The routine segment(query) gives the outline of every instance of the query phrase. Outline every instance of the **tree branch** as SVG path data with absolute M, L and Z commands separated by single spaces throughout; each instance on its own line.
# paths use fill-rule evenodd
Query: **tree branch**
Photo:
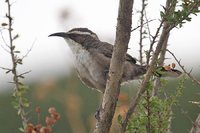
M 148 20 L 142 24 L 144 25 L 142 26 L 146 25 L 147 25 L 151 22 L 157 19 L 150 19 L 152 20 Z M 131 30 L 132 33 L 134 31 L 141 27 L 141 25 L 140 25 L 136 27 Z
M 12 64 L 12 69 L 10 69 L 13 75 L 13 82 L 15 86 L 13 94 L 18 100 L 17 99 L 18 104 L 19 104 L 17 108 L 18 108 L 18 114 L 20 115 L 24 129 L 25 129 L 27 124 L 28 120 L 26 116 L 26 113 L 24 107 L 25 109 L 25 105 L 24 105 L 22 97 L 17 96 L 16 93 L 19 92 L 20 92 L 20 88 L 21 88 L 20 84 L 21 84 L 19 80 L 19 76 L 17 72 L 17 65 L 22 63 L 22 60 L 18 59 L 17 55 L 15 53 L 15 47 L 13 43 L 14 39 L 13 40 L 12 29 L 13 31 L 12 26 L 13 19 L 11 15 L 11 5 L 9 0 L 6 0 L 8 10 L 8 14 L 7 12 L 6 16 L 8 19 L 8 27 L 9 41 L 9 45 L 10 51 L 9 51 L 11 56 Z
M 170 31 L 168 27 L 167 23 L 164 23 L 164 24 L 161 35 L 157 44 L 157 46 L 152 58 L 152 60 L 150 64 L 145 77 L 144 78 L 137 94 L 136 97 L 131 100 L 130 106 L 124 120 L 122 124 L 121 133 L 125 133 L 128 122 L 132 115 L 135 110 L 135 109 L 139 102 L 142 95 L 145 91 L 150 79 L 154 72 L 156 67 L 158 57 L 161 51 L 163 46 L 166 39 L 169 35 Z M 169 0 L 167 0 L 166 3 L 166 13 L 168 13 L 170 9 L 169 6 L 171 4 L 167 4 L 173 1 Z M 165 21 L 163 20 L 162 20 L 160 25 Z M 162 26 L 158 26 L 160 27 Z M 158 29 L 157 31 L 159 31 Z
M 112 120 L 114 115 L 118 98 L 120 91 L 120 87 L 121 77 L 122 77 L 125 58 L 128 47 L 129 39 L 130 41 L 130 36 L 132 20 L 132 14 L 133 0 L 120 0 L 118 12 L 117 26 L 116 33 L 116 38 L 113 52 L 109 71 L 109 77 L 107 81 L 106 88 L 106 89 L 103 96 L 103 100 L 100 111 L 99 112 L 99 119 L 96 124 L 96 129 L 95 127 L 94 133 L 108 133 L 112 124 Z
M 153 50 L 153 46 L 156 42 L 156 38 L 157 38 L 159 33 L 164 21 L 162 20 L 160 23 L 159 27 L 158 27 L 156 32 L 155 35 L 154 35 L 152 40 L 150 46 L 149 50 L 147 54 L 147 65 L 149 65 L 151 54 L 151 53 Z
M 142 8 L 140 13 L 141 15 L 140 19 L 140 23 L 141 27 L 140 25 L 140 31 L 139 29 L 140 34 L 139 47 L 140 45 L 139 52 L 139 59 L 140 65 L 143 65 L 143 57 L 142 52 L 143 54 L 142 50 L 143 52 L 143 35 L 144 31 L 143 33 L 144 21 L 144 14 L 146 5 L 145 4 L 145 0 L 142 0 Z
M 169 50 L 167 48 L 167 50 L 174 58 L 178 64 L 184 72 L 189 78 L 192 78 L 190 79 L 198 85 L 200 85 L 200 81 L 195 78 L 195 77 L 191 75 L 191 71 L 189 72 L 186 71 L 183 65 L 182 66 L 180 60 L 178 60 L 174 54 L 175 53 L 173 53 Z
M 164 64 L 165 57 L 166 53 L 167 46 L 168 44 L 169 34 L 168 34 L 165 39 L 165 40 L 161 49 L 160 56 L 158 64 L 159 66 L 163 66 Z M 155 81 L 154 88 L 152 94 L 153 96 L 157 95 L 159 89 L 161 85 L 159 76 Z M 166 27 L 166 29 L 171 26 L 167 23 L 165 21 L 164 23 L 164 27 Z

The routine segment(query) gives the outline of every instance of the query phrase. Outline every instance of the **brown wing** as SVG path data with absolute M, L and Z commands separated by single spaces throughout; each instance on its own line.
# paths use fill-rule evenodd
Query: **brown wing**
M 108 58 L 111 58 L 112 56 L 113 49 L 113 45 L 110 44 L 105 42 L 101 42 L 101 44 L 98 48 L 98 52 L 102 53 L 102 54 Z M 131 55 L 127 54 L 126 55 L 126 60 L 134 64 L 136 64 L 136 59 L 134 59 Z

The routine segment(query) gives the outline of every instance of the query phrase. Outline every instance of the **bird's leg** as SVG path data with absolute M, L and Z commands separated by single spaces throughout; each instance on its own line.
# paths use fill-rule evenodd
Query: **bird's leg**
M 103 110 L 104 111 L 103 107 L 102 109 L 102 101 L 103 103 L 102 99 L 95 113 L 95 117 L 97 120 L 98 122 L 100 120 L 100 116 Z
M 100 114 L 103 110 L 102 105 L 102 99 L 95 113 L 95 117 L 99 122 L 100 118 Z M 109 69 L 107 66 L 103 71 L 105 77 L 104 78 L 106 79 L 105 82 L 107 80 L 109 71 Z M 105 87 L 106 89 L 106 82 L 105 83 Z M 105 90 L 102 92 L 103 94 Z
M 97 120 L 98 122 L 100 119 L 100 113 L 102 109 L 102 104 L 100 104 L 97 109 L 95 113 L 95 117 Z

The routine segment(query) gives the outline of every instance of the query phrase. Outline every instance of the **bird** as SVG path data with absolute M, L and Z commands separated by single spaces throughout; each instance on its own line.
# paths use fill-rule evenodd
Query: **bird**
M 87 28 L 74 28 L 66 32 L 60 32 L 54 33 L 49 35 L 49 37 L 55 36 L 64 38 L 71 50 L 74 58 L 74 62 L 78 75 L 80 79 L 84 84 L 90 88 L 95 89 L 100 92 L 104 93 L 106 86 L 106 82 L 109 76 L 109 69 L 113 51 L 113 45 L 109 43 L 100 40 L 96 33 L 95 33 Z M 121 82 L 121 84 L 137 79 L 141 76 L 145 74 L 147 71 L 147 64 L 146 66 L 140 65 L 136 63 L 136 59 L 127 53 L 125 57 L 124 67 Z M 169 73 L 173 73 L 175 74 L 171 74 L 176 77 L 180 75 L 182 73 L 181 72 L 172 68 Z M 158 76 L 162 76 L 164 71 L 168 72 L 170 70 L 165 70 L 165 68 L 161 66 L 162 73 L 158 72 L 157 73 Z

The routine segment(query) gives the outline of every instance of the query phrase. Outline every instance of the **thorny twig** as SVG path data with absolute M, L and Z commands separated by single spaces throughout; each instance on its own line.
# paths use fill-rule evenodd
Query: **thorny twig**
M 183 65 L 181 65 L 181 60 L 178 60 L 175 55 L 175 54 L 171 52 L 171 51 L 167 49 L 167 50 L 173 57 L 176 61 L 180 67 L 184 72 L 187 76 L 191 78 L 193 82 L 194 82 L 198 85 L 200 85 L 200 81 L 195 78 L 195 77 L 191 75 L 192 70 L 189 72 L 186 71 Z
M 150 37 L 152 37 L 150 28 L 149 23 L 147 16 L 146 9 L 144 12 L 145 18 L 147 22 L 147 29 L 149 36 L 149 41 L 152 42 L 152 38 Z
M 12 23 L 13 23 L 12 21 L 13 19 L 11 15 L 11 7 L 10 0 L 6 0 L 8 10 L 8 14 L 7 12 L 6 16 L 8 19 L 8 27 L 9 41 L 9 45 L 8 47 L 10 48 L 10 52 L 12 63 L 12 69 L 10 69 L 13 75 L 13 82 L 15 85 L 14 92 L 14 96 L 19 90 L 20 92 L 20 88 L 21 84 L 19 80 L 19 76 L 17 72 L 17 66 L 19 62 L 18 62 L 19 60 L 16 54 L 15 53 L 15 47 L 13 43 L 13 39 L 14 41 L 12 34 Z M 27 119 L 25 110 L 22 97 L 19 97 L 18 102 L 19 102 L 18 113 L 20 116 L 22 120 L 22 123 L 25 130 L 26 124 L 27 126 L 28 119 Z
M 141 24 L 140 28 L 139 32 L 140 32 L 139 47 L 140 45 L 139 52 L 139 61 L 142 66 L 143 63 L 143 54 L 142 56 L 143 51 L 142 53 L 143 47 L 143 37 L 144 31 L 143 33 L 144 23 L 144 13 L 146 5 L 145 4 L 145 0 L 142 0 L 142 7 L 140 21 L 140 26 Z
M 152 20 L 147 20 L 147 21 L 143 23 L 143 25 L 147 24 L 148 26 L 148 22 L 149 23 L 157 19 L 150 19 Z M 135 31 L 136 30 L 142 26 L 140 25 L 131 30 L 131 32 Z
M 159 59 L 158 64 L 159 66 L 163 66 L 164 64 L 165 57 L 166 53 L 167 45 L 168 45 L 169 33 L 166 37 L 164 43 L 163 41 L 163 46 L 162 46 Z M 157 77 L 154 83 L 154 88 L 152 92 L 153 97 L 154 96 L 157 95 L 158 91 L 161 85 L 160 78 L 161 77 Z M 166 28 L 164 29 L 166 29 L 170 26 L 169 23 L 164 22 L 164 26 L 162 26 Z
M 31 70 L 24 72 L 18 75 L 18 77 L 22 77 L 27 74 L 31 72 Z
M 150 79 L 154 72 L 156 67 L 156 63 L 159 55 L 162 49 L 164 41 L 165 41 L 167 36 L 168 36 L 170 32 L 171 31 L 167 29 L 167 26 L 163 27 L 161 35 L 157 44 L 157 46 L 154 53 L 145 77 L 144 78 L 137 94 L 135 98 L 132 99 L 130 106 L 124 119 L 122 123 L 121 132 L 121 133 L 125 133 L 128 122 L 135 110 L 139 102 L 141 97 L 145 91 Z M 167 13 L 168 11 L 169 13 L 168 3 L 172 2 L 171 0 L 167 0 L 166 3 L 166 9 L 168 9 L 168 10 L 164 11 Z M 165 22 L 163 18 L 157 31 L 158 32 L 160 31 L 160 27 L 161 29 L 163 23 Z M 156 42 L 152 41 L 152 45 L 153 44 Z M 154 37 L 157 38 L 157 36 Z M 156 34 L 158 34 L 157 32 Z M 148 54 L 150 55 L 150 53 Z M 150 60 L 150 56 L 149 57 Z
M 147 58 L 147 63 L 145 64 L 149 65 L 151 55 L 152 49 L 153 51 L 153 46 L 156 42 L 156 38 L 157 38 L 161 28 L 162 28 L 163 22 L 164 22 L 163 19 L 160 23 L 159 27 L 158 27 L 156 32 L 154 36 L 153 35 L 152 39 L 149 50 L 146 56 Z
M 12 69 L 3 67 L 0 67 L 1 69 L 9 71 L 12 71 Z

